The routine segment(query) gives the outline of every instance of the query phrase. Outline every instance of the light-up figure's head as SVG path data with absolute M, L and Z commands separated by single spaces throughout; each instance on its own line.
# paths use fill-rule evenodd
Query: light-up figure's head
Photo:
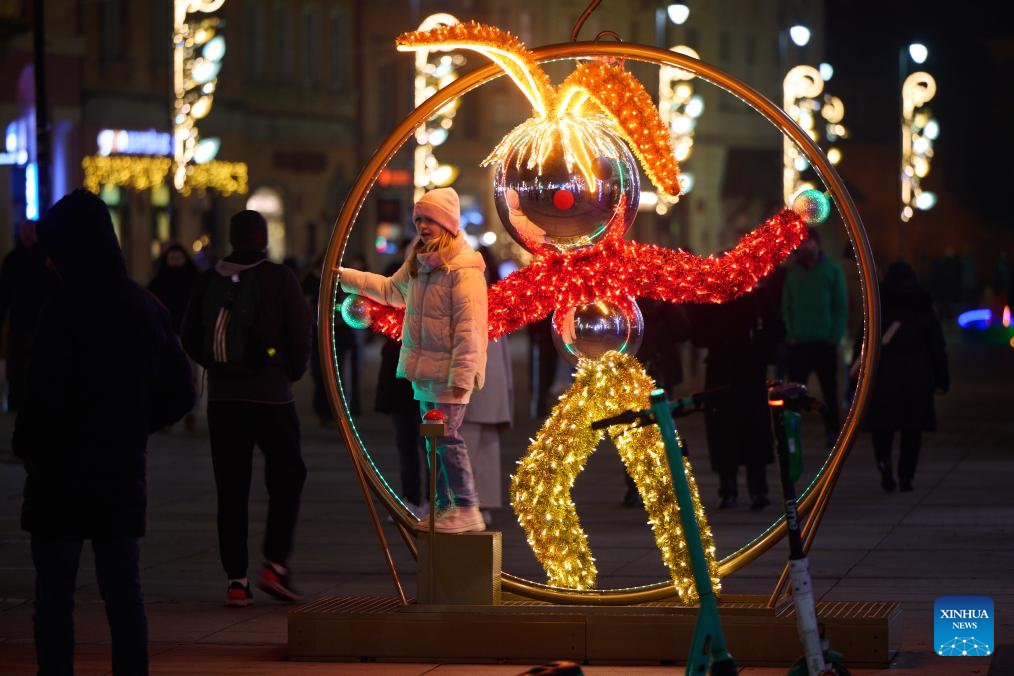
M 632 151 L 657 189 L 673 198 L 679 195 L 678 169 L 668 133 L 653 102 L 641 84 L 620 65 L 598 61 L 583 62 L 557 89 L 518 38 L 494 27 L 472 22 L 403 34 L 397 41 L 399 50 L 434 49 L 470 49 L 483 54 L 500 66 L 531 102 L 534 115 L 509 133 L 481 164 L 496 166 L 494 194 L 498 214 L 507 230 L 523 246 L 534 254 L 545 249 L 567 252 L 595 244 L 608 234 L 622 235 L 634 221 L 639 197 L 639 179 Z
M 551 121 L 533 118 L 512 132 L 504 142 L 506 156 L 496 164 L 494 187 L 495 204 L 502 223 L 515 240 L 534 254 L 544 245 L 560 251 L 570 251 L 596 243 L 604 237 L 608 226 L 622 234 L 633 223 L 639 199 L 639 181 L 635 161 L 623 140 L 605 118 L 568 118 Z

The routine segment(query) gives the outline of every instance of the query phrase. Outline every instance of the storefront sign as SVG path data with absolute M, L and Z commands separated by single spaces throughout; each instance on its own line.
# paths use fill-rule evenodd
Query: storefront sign
M 98 155 L 107 156 L 115 154 L 140 155 L 167 156 L 172 154 L 172 138 L 168 132 L 160 132 L 154 129 L 143 131 L 104 129 L 97 135 Z

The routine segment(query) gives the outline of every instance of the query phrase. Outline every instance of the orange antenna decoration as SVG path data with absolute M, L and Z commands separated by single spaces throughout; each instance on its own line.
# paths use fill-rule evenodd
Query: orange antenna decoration
M 412 51 L 439 48 L 446 50 L 465 49 L 475 51 L 485 56 L 502 68 L 530 101 L 537 116 L 546 117 L 554 97 L 554 91 L 548 76 L 519 39 L 507 32 L 495 27 L 471 21 L 450 26 L 440 26 L 429 30 L 404 33 L 395 40 L 398 51 Z
M 610 153 L 607 143 L 601 140 L 601 128 L 607 127 L 617 131 L 637 157 L 649 178 L 658 190 L 674 198 L 680 195 L 679 171 L 669 134 L 651 98 L 637 79 L 621 67 L 599 61 L 580 64 L 556 91 L 545 72 L 518 38 L 495 27 L 471 22 L 402 34 L 396 41 L 398 51 L 412 51 L 420 49 L 469 49 L 484 55 L 503 69 L 532 104 L 534 116 L 511 131 L 483 162 L 483 166 L 506 159 L 515 146 L 521 146 L 518 162 L 525 158 L 529 167 L 541 165 L 555 145 L 560 143 L 569 169 L 575 165 L 588 180 L 592 174 L 592 160 L 597 155 Z

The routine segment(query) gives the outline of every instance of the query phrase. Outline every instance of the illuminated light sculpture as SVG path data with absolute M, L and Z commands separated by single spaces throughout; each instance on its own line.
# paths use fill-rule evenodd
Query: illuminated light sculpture
M 846 417 L 844 426 L 827 462 L 818 471 L 816 480 L 804 491 L 800 501 L 800 515 L 810 518 L 805 527 L 804 547 L 812 540 L 830 497 L 850 444 L 860 430 L 860 419 L 872 391 L 871 373 L 875 370 L 878 342 L 870 337 L 880 334 L 877 286 L 870 247 L 856 209 L 839 176 L 815 143 L 780 109 L 755 90 L 713 66 L 668 51 L 633 43 L 579 42 L 538 48 L 530 54 L 536 62 L 585 59 L 636 60 L 663 66 L 680 67 L 737 95 L 786 135 L 795 140 L 820 177 L 824 179 L 856 250 L 863 292 L 863 310 L 867 328 L 860 357 L 860 373 L 855 402 Z M 499 66 L 479 67 L 431 96 L 393 129 L 364 167 L 339 213 L 327 251 L 322 276 L 322 292 L 337 300 L 336 271 L 356 221 L 378 176 L 382 175 L 391 157 L 412 138 L 415 130 L 440 109 L 469 92 L 503 74 Z M 402 527 L 409 529 L 416 521 L 377 468 L 349 413 L 342 392 L 334 354 L 335 308 L 333 303 L 320 304 L 320 358 L 328 365 L 324 381 L 344 439 L 363 488 L 372 492 Z M 623 589 L 573 590 L 548 586 L 505 572 L 501 576 L 502 589 L 530 598 L 553 602 L 588 604 L 634 603 L 669 599 L 677 593 L 671 580 Z M 743 568 L 785 536 L 784 524 L 780 518 L 742 547 L 725 557 L 718 566 L 723 577 Z M 377 533 L 397 588 L 401 587 L 381 530 Z M 575 259 L 594 245 L 570 254 Z M 385 320 L 400 324 L 398 317 L 389 315 Z M 778 595 L 784 580 L 775 588 Z
M 215 159 L 221 143 L 217 138 L 201 138 L 197 123 L 211 112 L 218 83 L 218 76 L 226 49 L 225 37 L 221 35 L 222 21 L 214 15 L 224 4 L 225 0 L 174 0 L 173 56 L 174 98 L 172 125 L 173 152 L 172 183 L 184 197 L 195 189 L 201 191 L 212 189 L 224 195 L 248 192 L 247 165 L 237 162 L 220 162 Z
M 464 48 L 478 51 L 497 63 L 518 85 L 533 107 L 534 115 L 506 135 L 482 164 L 496 164 L 495 195 L 499 214 L 509 232 L 535 257 L 529 266 L 508 276 L 489 291 L 489 331 L 494 338 L 554 312 L 555 341 L 567 358 L 602 357 L 602 350 L 581 349 L 574 328 L 573 314 L 590 306 L 611 308 L 604 320 L 626 324 L 625 335 L 610 345 L 621 351 L 636 351 L 637 297 L 646 297 L 675 302 L 724 302 L 747 292 L 790 253 L 806 235 L 801 216 L 787 209 L 747 236 L 734 251 L 721 258 L 701 258 L 679 251 L 621 240 L 634 219 L 640 194 L 631 149 L 658 191 L 674 200 L 680 195 L 679 171 L 669 132 L 643 86 L 617 62 L 594 61 L 581 63 L 556 90 L 523 45 L 514 37 L 494 27 L 471 23 L 446 25 L 398 37 L 399 50 Z M 532 547 L 554 585 L 580 589 L 594 586 L 595 572 L 578 523 L 568 521 L 563 529 L 575 539 L 561 550 L 552 545 Z M 653 519 L 660 550 L 685 603 L 691 598 L 686 562 L 678 563 L 672 555 L 672 543 L 682 537 L 677 520 Z M 635 481 L 649 510 L 668 513 L 678 509 L 672 490 L 662 495 L 647 481 Z M 400 319 L 393 310 L 374 306 L 359 313 L 380 330 L 400 337 Z M 533 502 L 520 496 L 517 482 L 511 501 L 531 543 L 538 539 Z M 566 467 L 549 459 L 548 484 L 539 483 L 556 498 L 573 480 Z M 522 464 L 543 464 L 544 429 L 534 440 Z M 568 457 L 585 457 L 595 449 L 575 438 L 566 446 Z M 664 462 L 655 467 L 658 482 L 670 481 Z M 630 467 L 641 467 L 648 460 L 632 455 L 626 459 Z M 630 405 L 644 407 L 653 384 L 649 377 L 645 396 Z M 701 532 L 710 532 L 702 509 L 697 515 Z M 714 547 L 708 547 L 709 566 L 715 567 Z M 635 378 L 633 368 L 626 368 L 624 377 Z M 563 531 L 551 530 L 550 541 Z
M 842 158 L 841 150 L 833 143 L 848 136 L 848 129 L 843 125 L 844 105 L 840 98 L 824 93 L 825 81 L 830 78 L 829 72 L 833 72 L 828 64 L 821 64 L 827 67 L 824 74 L 813 66 L 801 65 L 790 69 L 783 81 L 783 108 L 792 118 L 816 143 L 825 143 L 827 156 L 832 164 L 838 164 Z M 783 198 L 789 204 L 798 193 L 816 188 L 812 182 L 801 180 L 801 174 L 809 168 L 809 164 L 798 146 L 786 137 L 783 141 Z M 819 126 L 818 121 L 823 121 L 823 129 Z
M 928 210 L 936 204 L 936 194 L 922 189 L 921 181 L 929 172 L 934 152 L 933 145 L 939 134 L 939 125 L 926 105 L 936 94 L 936 80 L 928 73 L 920 71 L 907 76 L 902 87 L 902 146 L 901 169 L 901 220 L 906 223 L 912 218 L 915 209 Z
M 695 93 L 693 83 L 694 75 L 685 70 L 669 66 L 664 66 L 659 68 L 659 112 L 665 126 L 669 131 L 675 158 L 681 164 L 686 162 L 692 154 L 696 124 L 704 109 L 703 97 Z M 658 214 L 666 214 L 676 201 L 664 194 L 661 199 L 657 199 L 655 209 Z M 693 186 L 693 177 L 684 168 L 680 177 L 682 194 L 688 194 Z M 683 45 L 672 46 L 671 51 L 683 54 L 695 59 L 700 59 L 699 55 L 693 48 Z
M 535 555 L 547 570 L 550 585 L 575 589 L 589 589 L 595 586 L 596 570 L 586 536 L 582 529 L 570 493 L 575 479 L 606 432 L 589 428 L 593 421 L 626 411 L 646 408 L 655 383 L 635 358 L 613 351 L 596 360 L 582 359 L 572 385 L 554 408 L 511 480 L 512 503 Z M 629 425 L 612 427 L 610 435 L 645 504 L 657 545 L 682 602 L 690 606 L 698 600 L 670 475 L 664 444 L 656 426 L 637 427 Z M 698 522 L 714 588 L 718 592 L 720 585 L 713 540 L 688 459 L 683 459 L 693 498 L 693 509 Z

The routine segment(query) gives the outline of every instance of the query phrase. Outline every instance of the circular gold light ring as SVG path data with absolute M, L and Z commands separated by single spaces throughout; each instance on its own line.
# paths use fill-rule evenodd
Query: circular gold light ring
M 547 46 L 532 50 L 537 62 L 594 57 L 617 57 L 683 69 L 728 91 L 759 112 L 801 149 L 825 184 L 844 221 L 853 246 L 861 279 L 864 327 L 858 388 L 842 429 L 828 458 L 799 500 L 799 513 L 805 515 L 818 505 L 817 516 L 821 515 L 859 428 L 859 422 L 871 396 L 879 342 L 871 338 L 880 335 L 879 299 L 873 255 L 857 210 L 838 173 L 819 148 L 784 111 L 754 89 L 709 64 L 675 52 L 629 43 L 582 42 Z M 459 78 L 422 103 L 391 132 L 360 173 L 339 214 L 326 253 L 322 275 L 319 314 L 320 357 L 327 368 L 323 369 L 329 399 L 339 421 L 339 429 L 349 449 L 364 467 L 371 489 L 398 522 L 406 527 L 415 522 L 378 471 L 355 430 L 335 374 L 333 332 L 336 270 L 355 220 L 379 173 L 421 124 L 449 102 L 505 73 L 492 63 Z M 584 604 L 625 604 L 655 601 L 677 596 L 671 582 L 666 581 L 635 588 L 582 591 L 554 588 L 503 572 L 502 589 L 522 596 L 557 603 Z M 783 515 L 749 543 L 720 561 L 720 574 L 725 578 L 769 550 L 786 533 Z

